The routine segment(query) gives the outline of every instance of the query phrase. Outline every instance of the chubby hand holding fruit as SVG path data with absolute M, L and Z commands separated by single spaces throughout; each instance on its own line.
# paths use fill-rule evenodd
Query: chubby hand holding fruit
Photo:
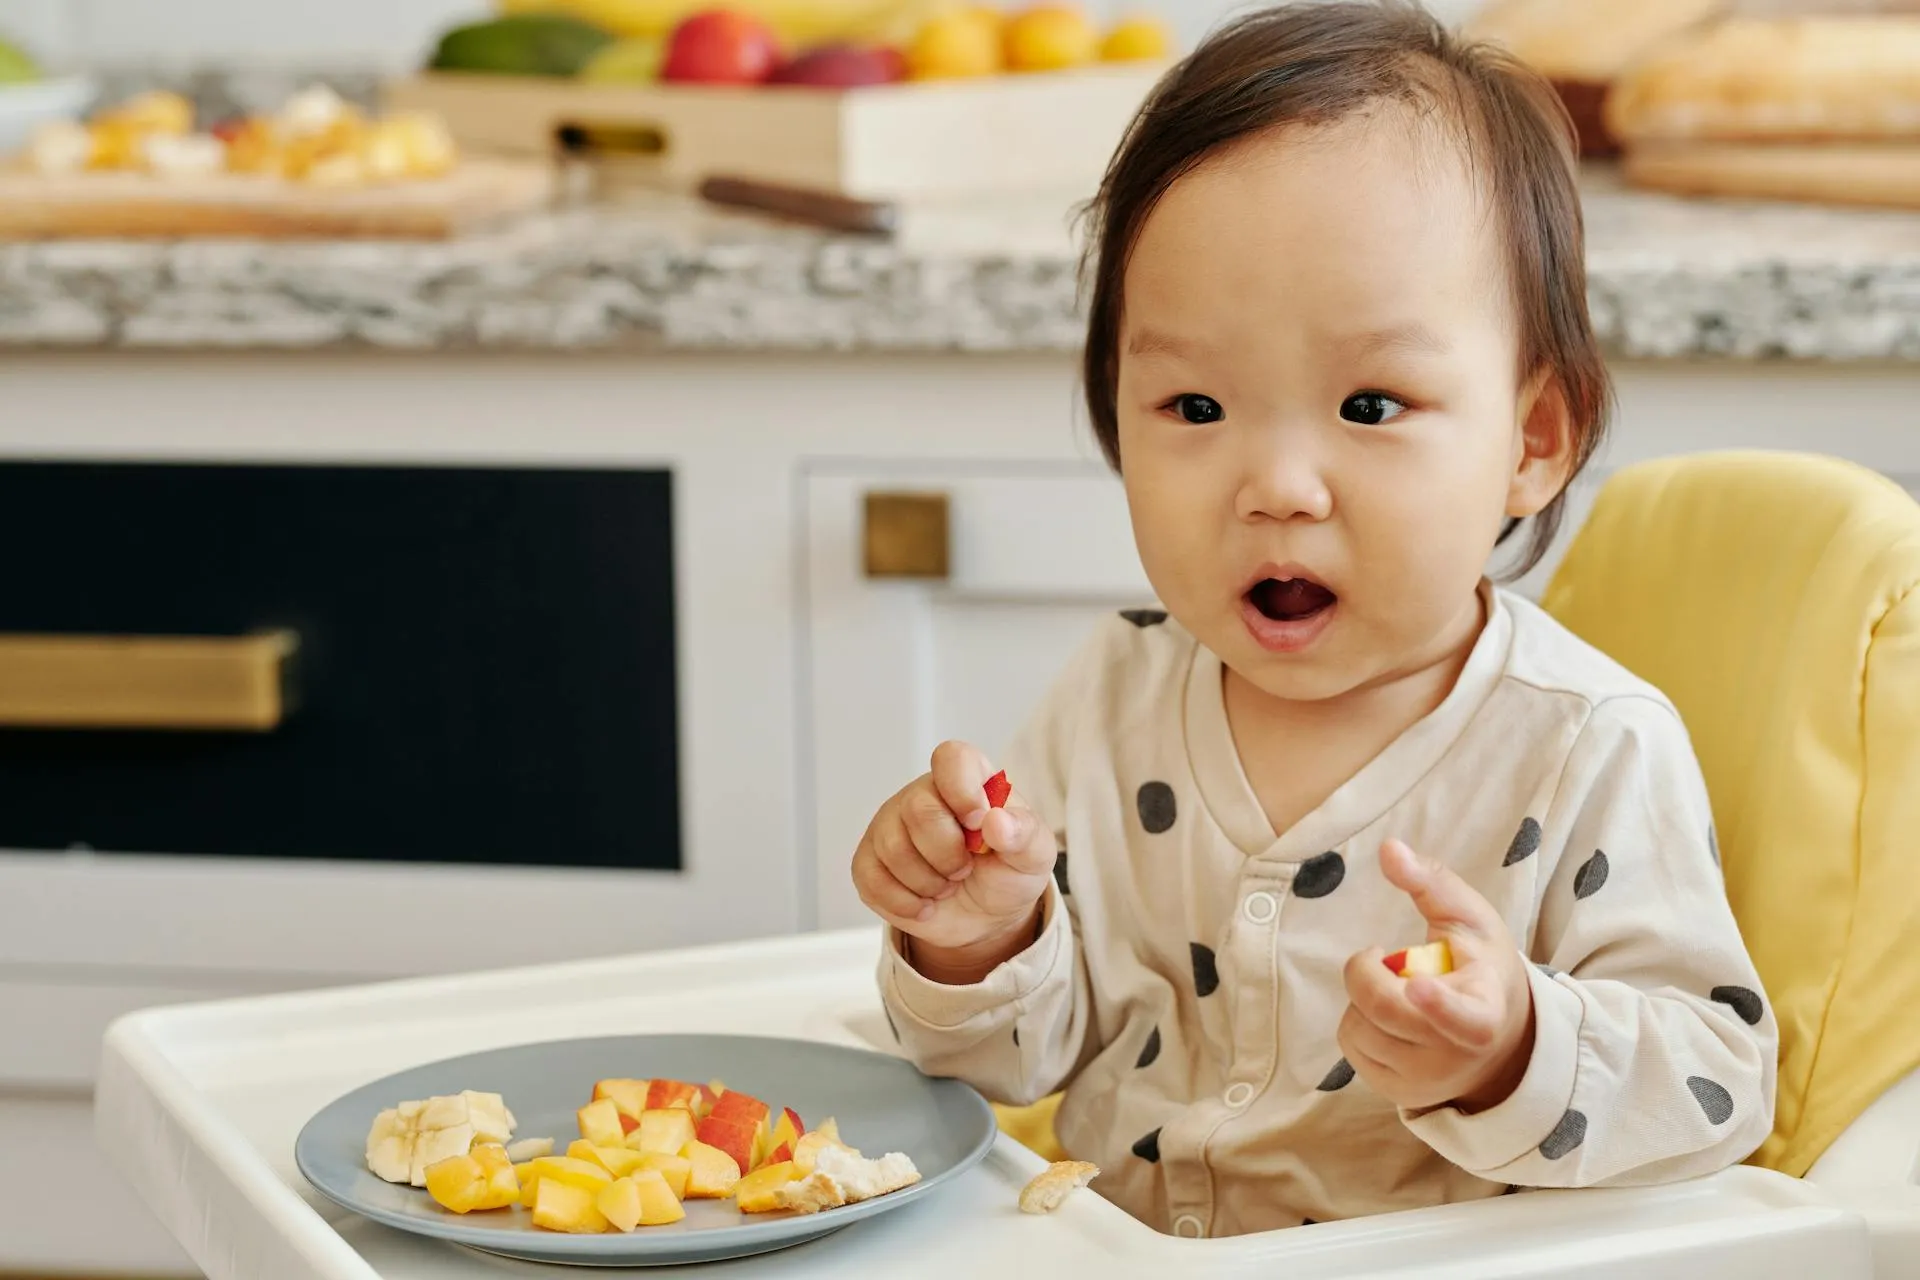
M 1056 858 L 1054 836 L 975 747 L 950 741 L 934 750 L 931 771 L 904 788 L 880 807 L 854 855 L 851 875 L 864 903 L 913 941 L 911 960 L 923 974 L 938 981 L 970 982 L 1029 945 Z
M 1468 1111 L 1482 1111 L 1507 1099 L 1523 1078 L 1533 1048 L 1534 1014 L 1526 964 L 1496 909 L 1449 869 L 1417 854 L 1399 841 L 1388 840 L 1381 848 L 1381 867 L 1390 884 L 1407 893 L 1429 925 L 1429 945 L 1388 955 L 1378 947 L 1355 954 L 1346 964 L 1345 983 L 1350 1003 L 1339 1027 L 1338 1042 L 1350 1065 L 1374 1090 L 1403 1108 L 1416 1109 L 1452 1104 Z

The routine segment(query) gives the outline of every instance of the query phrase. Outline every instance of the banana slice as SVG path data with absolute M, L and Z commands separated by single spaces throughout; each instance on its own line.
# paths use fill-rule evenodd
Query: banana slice
M 468 1154 L 475 1145 L 508 1143 L 516 1122 L 499 1094 L 469 1091 L 403 1103 L 376 1116 L 369 1133 L 365 1160 L 371 1172 L 386 1181 L 424 1187 L 427 1167 L 444 1159 Z

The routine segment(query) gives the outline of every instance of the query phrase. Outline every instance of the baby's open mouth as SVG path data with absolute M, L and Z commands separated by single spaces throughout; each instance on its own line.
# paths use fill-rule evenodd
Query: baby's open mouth
M 1296 622 L 1308 619 L 1331 607 L 1337 600 L 1336 594 L 1321 584 L 1302 578 L 1277 579 L 1267 578 L 1255 584 L 1247 593 L 1249 600 L 1262 615 L 1271 620 L 1283 622 Z

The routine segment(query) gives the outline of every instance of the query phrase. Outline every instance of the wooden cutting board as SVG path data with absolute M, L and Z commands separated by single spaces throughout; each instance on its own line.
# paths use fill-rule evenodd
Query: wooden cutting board
M 557 190 L 556 170 L 547 163 L 473 159 L 442 178 L 339 190 L 242 175 L 221 174 L 190 178 L 160 178 L 138 173 L 96 172 L 54 176 L 0 171 L 0 240 L 216 237 L 287 239 L 446 239 L 497 220 L 547 207 Z

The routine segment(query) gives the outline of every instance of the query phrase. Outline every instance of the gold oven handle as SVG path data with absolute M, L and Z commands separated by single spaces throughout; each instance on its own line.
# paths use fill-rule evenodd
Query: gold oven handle
M 298 647 L 298 636 L 289 630 L 234 637 L 119 636 L 0 633 L 0 728 L 181 730 L 267 732 L 279 725 L 287 713 L 285 666 Z
M 864 495 L 863 530 L 863 568 L 868 578 L 943 580 L 949 576 L 950 504 L 946 493 L 870 492 Z

